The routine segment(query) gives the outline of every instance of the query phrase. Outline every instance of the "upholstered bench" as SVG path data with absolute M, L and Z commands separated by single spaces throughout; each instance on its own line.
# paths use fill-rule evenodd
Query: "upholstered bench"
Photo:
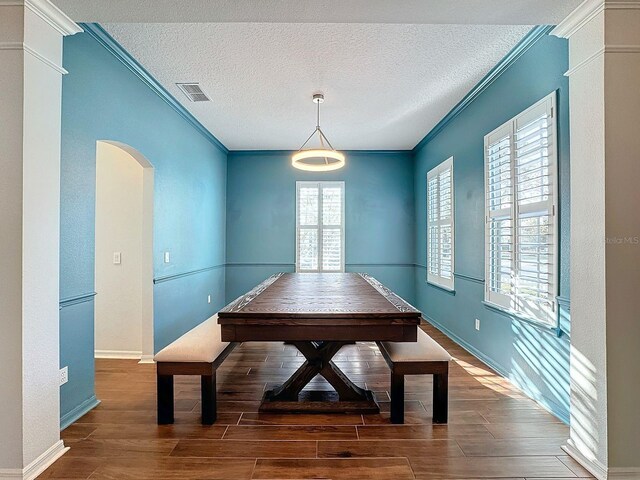
M 391 422 L 395 424 L 404 424 L 404 376 L 416 374 L 433 374 L 433 423 L 447 423 L 448 411 L 448 373 L 451 357 L 447 351 L 422 330 L 418 328 L 417 342 L 377 342 L 378 346 L 391 370 L 391 405 L 390 410 Z
M 216 314 L 191 330 L 167 346 L 155 355 L 154 359 L 157 364 L 157 394 L 158 424 L 170 424 L 174 422 L 174 375 L 201 375 L 202 424 L 210 425 L 216 421 L 216 369 L 238 344 L 221 341 L 220 325 Z

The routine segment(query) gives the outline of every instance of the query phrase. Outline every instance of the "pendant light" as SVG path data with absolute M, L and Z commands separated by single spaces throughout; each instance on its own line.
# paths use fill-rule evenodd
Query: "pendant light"
M 292 157 L 292 166 L 298 169 L 308 171 L 320 172 L 336 170 L 342 168 L 345 164 L 345 155 L 334 149 L 329 141 L 320 128 L 320 104 L 324 102 L 324 95 L 320 93 L 315 93 L 312 98 L 313 102 L 317 104 L 317 122 L 315 130 L 307 139 L 297 152 Z M 321 148 L 311 149 L 303 149 L 316 134 L 318 136 Z

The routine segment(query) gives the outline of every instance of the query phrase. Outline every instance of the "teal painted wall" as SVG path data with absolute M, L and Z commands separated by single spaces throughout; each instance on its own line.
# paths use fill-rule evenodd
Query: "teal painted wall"
M 460 343 L 489 363 L 564 420 L 568 420 L 569 398 L 569 342 L 566 334 L 559 338 L 554 334 L 485 307 L 482 303 L 484 296 L 484 176 L 483 142 L 485 135 L 553 91 L 557 90 L 560 194 L 560 296 L 569 298 L 569 143 L 568 79 L 563 75 L 568 70 L 568 47 L 565 40 L 545 35 L 513 64 L 466 108 L 432 139 L 415 151 L 416 272 L 415 281 L 417 307 L 423 311 L 426 317 Z M 428 170 L 454 155 L 455 210 L 455 296 L 426 283 L 426 175 Z M 563 300 L 561 311 L 563 329 L 569 331 L 568 302 Z M 474 325 L 475 318 L 481 319 L 481 330 L 476 332 Z
M 63 81 L 63 121 L 61 195 L 61 299 L 68 299 L 94 291 L 95 148 L 97 140 L 114 140 L 133 146 L 149 159 L 155 168 L 154 271 L 155 348 L 159 349 L 274 272 L 295 270 L 295 180 L 344 180 L 346 192 L 346 270 L 369 272 L 421 309 L 427 318 L 564 419 L 568 418 L 568 340 L 483 306 L 484 246 L 483 136 L 550 92 L 558 90 L 561 240 L 560 285 L 562 328 L 569 333 L 569 143 L 567 61 L 566 41 L 546 36 L 522 56 L 435 137 L 413 152 L 348 152 L 348 166 L 339 171 L 321 175 L 295 170 L 289 164 L 290 152 L 232 152 L 227 155 L 195 129 L 104 48 L 86 34 L 65 38 L 64 65 L 70 72 Z M 455 296 L 425 284 L 426 171 L 451 155 L 455 156 L 456 220 L 456 291 Z M 91 296 L 83 303 L 61 302 L 61 366 L 70 366 L 70 382 L 61 388 L 61 408 L 64 421 L 94 403 L 93 302 Z M 165 266 L 161 254 L 169 249 L 173 261 Z M 482 320 L 481 332 L 473 330 L 474 318 Z M 206 304 L 206 295 L 212 294 L 212 304 Z
M 141 152 L 155 167 L 154 229 L 154 277 L 165 277 L 206 269 L 200 272 L 160 282 L 154 286 L 155 348 L 159 349 L 215 312 L 225 303 L 225 223 L 226 153 L 200 133 L 108 51 L 86 33 L 64 39 L 64 66 L 69 72 L 63 81 L 61 184 L 61 299 L 94 292 L 95 161 L 97 140 L 110 140 L 125 143 Z M 61 366 L 69 365 L 69 382 L 61 388 L 61 413 L 64 418 L 91 399 L 94 393 L 93 339 L 94 335 L 93 303 L 91 298 L 88 302 L 73 305 L 61 304 L 60 320 Z M 171 251 L 171 263 L 164 265 L 162 251 Z M 207 303 L 207 294 L 212 294 L 212 304 Z
M 413 160 L 410 152 L 347 152 L 347 166 L 339 171 L 319 174 L 297 170 L 290 166 L 291 152 L 264 151 L 260 152 L 230 152 L 228 156 L 227 181 L 227 261 L 226 278 L 227 300 L 231 300 L 245 292 L 276 271 L 295 271 L 295 182 L 299 180 L 345 180 L 345 259 L 347 271 L 368 272 L 410 301 L 414 298 L 413 262 L 414 240 L 414 201 Z

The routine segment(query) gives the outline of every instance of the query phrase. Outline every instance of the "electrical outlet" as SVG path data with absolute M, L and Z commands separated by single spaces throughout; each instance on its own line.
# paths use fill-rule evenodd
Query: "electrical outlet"
M 169 251 L 165 251 L 164 254 L 164 263 L 170 263 L 170 253 Z
M 210 305 L 211 301 L 211 295 L 208 295 L 207 297 L 207 301 Z
M 113 255 L 113 264 L 117 265 L 121 264 L 121 252 L 114 252 Z
M 475 319 L 475 329 L 479 331 L 480 329 L 480 321 L 479 319 Z
M 68 366 L 64 366 L 66 367 L 61 368 L 59 372 L 60 372 L 60 387 L 68 382 Z

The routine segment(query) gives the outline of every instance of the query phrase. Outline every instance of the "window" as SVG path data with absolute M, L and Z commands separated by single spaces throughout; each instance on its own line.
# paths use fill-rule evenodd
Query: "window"
M 296 182 L 296 272 L 344 272 L 344 182 Z
M 454 283 L 454 198 L 453 169 L 453 156 L 428 172 L 427 177 L 427 281 L 453 291 Z
M 489 303 L 517 313 L 525 317 L 552 325 L 556 324 L 557 260 L 557 149 L 554 92 L 485 137 L 486 281 L 485 300 Z

